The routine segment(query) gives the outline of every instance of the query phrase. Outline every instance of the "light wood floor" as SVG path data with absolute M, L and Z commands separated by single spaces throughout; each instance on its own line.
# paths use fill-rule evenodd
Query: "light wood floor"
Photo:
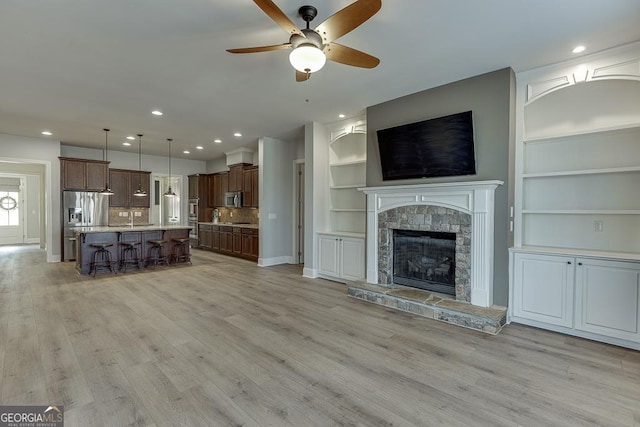
M 193 266 L 93 278 L 79 277 L 70 263 L 46 264 L 43 252 L 32 247 L 0 248 L 0 404 L 65 404 L 66 426 L 258 426 L 409 425 L 514 426 L 590 425 L 640 426 L 640 352 L 625 349 L 517 325 L 509 325 L 496 337 L 347 298 L 344 284 L 302 278 L 300 268 L 293 266 L 259 268 L 250 262 L 199 251 L 194 255 Z

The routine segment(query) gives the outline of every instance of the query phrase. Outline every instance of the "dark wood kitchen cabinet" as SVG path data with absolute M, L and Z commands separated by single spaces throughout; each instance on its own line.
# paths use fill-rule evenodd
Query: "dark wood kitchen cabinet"
M 234 255 L 238 256 L 242 254 L 242 229 L 237 227 L 236 226 L 233 230 L 232 239 L 232 250 L 234 254 Z
M 250 166 L 246 164 L 243 163 L 230 166 L 228 184 L 228 191 L 243 191 L 243 174 L 245 167 Z
M 150 208 L 150 172 L 126 170 L 122 169 L 109 169 L 109 182 L 114 194 L 110 196 L 109 207 L 133 208 L 135 207 L 146 208 Z M 140 183 L 141 188 L 147 192 L 147 196 L 141 197 L 132 196 L 135 191 Z
M 68 158 L 60 158 L 61 176 L 61 186 L 63 190 L 81 190 L 98 191 L 104 188 L 107 182 L 108 170 L 109 162 L 103 161 Z
M 253 168 L 243 169 L 243 207 L 251 207 L 255 208 L 259 207 L 259 195 L 258 184 L 259 174 L 258 167 L 251 167 Z
M 209 204 L 207 202 L 209 187 L 209 183 L 210 175 L 204 174 L 196 174 L 188 176 L 188 199 L 199 199 L 199 205 L 205 207 Z
M 252 228 L 242 228 L 241 242 L 242 248 L 242 257 L 250 260 L 257 261 L 259 256 L 259 230 Z
M 219 226 L 212 226 L 211 235 L 211 249 L 215 251 L 219 251 L 220 249 L 220 230 Z
M 212 249 L 212 226 L 207 224 L 198 224 L 198 230 L 199 244 L 202 249 L 206 249 L 208 250 Z
M 233 227 L 220 226 L 220 252 L 231 254 L 233 253 Z
M 223 172 L 221 173 L 216 173 L 209 176 L 209 192 L 208 190 L 209 204 L 208 202 L 209 207 L 216 208 L 224 207 L 225 205 L 224 201 L 226 192 L 230 190 L 228 188 L 229 176 L 229 172 Z

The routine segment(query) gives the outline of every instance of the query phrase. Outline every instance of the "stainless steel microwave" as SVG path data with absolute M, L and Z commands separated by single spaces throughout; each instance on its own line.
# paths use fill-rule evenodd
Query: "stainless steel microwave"
M 226 192 L 225 195 L 225 207 L 230 208 L 238 208 L 242 207 L 242 192 L 238 191 L 233 191 L 235 192 Z

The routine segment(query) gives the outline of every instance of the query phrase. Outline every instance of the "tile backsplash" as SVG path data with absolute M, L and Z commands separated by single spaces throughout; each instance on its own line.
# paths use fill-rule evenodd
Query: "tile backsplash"
M 236 223 L 259 224 L 259 209 L 253 208 L 219 208 L 218 210 L 220 214 L 219 221 L 221 223 L 231 222 Z M 213 209 L 206 209 L 206 218 L 199 218 L 199 222 L 212 222 L 213 218 Z
M 134 208 L 130 209 L 116 208 L 109 208 L 109 225 L 129 225 L 131 222 L 130 216 L 132 212 L 133 214 L 134 225 L 140 225 L 149 224 L 149 208 Z

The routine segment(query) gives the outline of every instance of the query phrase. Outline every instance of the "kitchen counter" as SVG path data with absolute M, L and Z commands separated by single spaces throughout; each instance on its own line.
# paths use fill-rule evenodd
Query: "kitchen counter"
M 189 230 L 193 227 L 177 225 L 176 226 L 144 225 L 135 225 L 132 227 L 128 225 L 116 226 L 110 226 L 77 227 L 73 230 L 76 235 L 82 234 L 93 233 L 116 232 L 156 231 L 171 230 Z
M 217 222 L 219 223 L 209 222 L 200 222 L 197 224 L 209 225 L 222 226 L 239 227 L 244 228 L 259 229 L 259 225 L 258 224 L 238 223 L 223 223 Z
M 168 258 L 172 253 L 176 244 L 172 239 L 189 238 L 190 226 L 168 226 L 152 225 L 128 226 L 110 226 L 78 227 L 73 230 L 77 238 L 76 253 L 76 270 L 83 275 L 89 274 L 92 258 L 95 248 L 90 244 L 99 243 L 108 243 L 112 245 L 106 249 L 111 253 L 111 259 L 117 271 L 121 255 L 121 242 L 141 242 L 138 247 L 142 261 L 141 265 L 145 265 L 144 259 L 148 256 L 150 245 L 149 240 L 165 240 L 164 251 Z M 190 246 L 187 245 L 187 252 Z

